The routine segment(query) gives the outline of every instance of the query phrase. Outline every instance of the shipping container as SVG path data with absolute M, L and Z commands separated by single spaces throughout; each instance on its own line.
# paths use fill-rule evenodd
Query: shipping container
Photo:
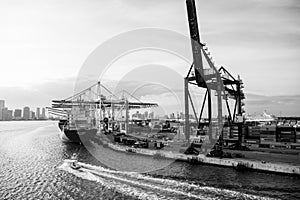
M 148 148 L 152 149 L 155 148 L 155 142 L 148 142 Z
M 282 149 L 288 149 L 292 146 L 285 144 L 278 143 L 276 144 L 271 144 L 270 147 L 272 148 L 276 148 L 279 149 L 277 148 Z
M 252 148 L 259 148 L 259 144 L 247 144 L 247 147 Z
M 268 144 L 276 142 L 276 139 L 266 138 L 261 138 L 260 143 L 262 144 L 266 144 L 267 143 Z
M 280 137 L 279 142 L 287 142 L 288 143 L 295 142 L 295 139 L 287 138 L 281 138 Z
M 272 132 L 276 132 L 276 126 L 275 125 L 271 125 L 269 126 L 264 126 L 260 127 L 260 131 L 267 131 Z
M 260 134 L 271 135 L 276 135 L 276 131 L 261 131 Z
M 293 144 L 292 146 L 291 144 L 291 149 L 295 149 L 300 150 L 300 144 Z
M 297 137 L 294 135 L 280 135 L 277 137 L 281 139 L 282 138 L 290 138 L 295 139 Z
M 286 135 L 293 134 L 295 133 L 292 131 L 279 131 L 278 134 Z
M 259 147 L 264 148 L 270 148 L 271 145 L 269 144 L 259 144 Z
M 272 138 L 276 139 L 276 135 L 270 135 L 262 134 L 261 133 L 260 138 Z
M 246 139 L 245 142 L 251 144 L 258 144 L 260 140 L 254 140 Z

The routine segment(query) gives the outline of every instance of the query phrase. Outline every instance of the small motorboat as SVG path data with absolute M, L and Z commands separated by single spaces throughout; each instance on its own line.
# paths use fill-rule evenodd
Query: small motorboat
M 77 160 L 78 159 L 78 155 L 75 153 L 73 153 L 71 157 L 71 160 Z
M 78 163 L 78 155 L 75 153 L 74 153 L 71 158 L 70 168 L 71 167 L 73 169 L 77 170 L 81 168 L 81 167 Z
M 73 161 L 70 165 L 71 168 L 77 170 L 81 168 L 81 166 L 76 162 L 78 161 Z

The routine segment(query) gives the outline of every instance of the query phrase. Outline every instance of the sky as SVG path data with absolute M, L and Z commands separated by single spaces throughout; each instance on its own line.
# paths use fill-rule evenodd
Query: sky
M 83 64 L 91 53 L 100 45 L 114 36 L 124 32 L 147 27 L 166 29 L 188 36 L 189 32 L 186 9 L 184 0 L 112 0 L 108 1 L 100 0 L 56 0 L 46 1 L 30 0 L 26 1 L 16 0 L 0 0 L 0 99 L 5 99 L 8 107 L 12 109 L 21 108 L 27 105 L 33 108 L 49 106 L 52 99 L 61 99 L 72 95 L 77 76 Z M 224 1 L 218 0 L 196 0 L 201 40 L 207 44 L 218 66 L 223 66 L 235 76 L 240 75 L 245 84 L 246 102 L 246 109 L 250 113 L 258 113 L 264 110 L 279 115 L 300 115 L 300 82 L 299 78 L 300 70 L 300 2 L 296 0 L 228 0 Z M 155 65 L 162 65 L 175 66 L 185 62 L 180 61 L 163 54 L 150 53 Z M 173 90 L 182 87 L 180 76 L 184 76 L 189 64 L 185 63 L 187 67 L 181 69 L 179 76 L 172 77 L 166 76 Z M 148 57 L 144 52 L 143 56 L 128 55 L 127 63 L 136 63 L 140 64 Z M 159 94 L 154 92 L 147 95 L 154 99 L 159 99 Z M 171 84 L 178 81 L 177 86 Z M 167 97 L 165 102 L 171 102 Z

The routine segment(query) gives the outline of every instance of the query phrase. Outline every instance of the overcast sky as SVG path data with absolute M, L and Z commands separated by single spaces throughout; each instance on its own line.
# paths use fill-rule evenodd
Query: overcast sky
M 110 38 L 118 34 L 138 28 L 153 27 L 172 30 L 188 36 L 188 27 L 185 0 L 51 0 L 47 1 L 31 0 L 24 1 L 18 0 L 0 0 L 0 99 L 5 99 L 7 107 L 14 108 L 23 107 L 27 105 L 32 107 L 41 106 L 49 106 L 52 99 L 64 98 L 72 94 L 76 77 L 84 61 L 95 48 Z M 287 114 L 300 114 L 299 104 L 300 86 L 299 76 L 300 72 L 300 2 L 296 0 L 212 0 L 208 1 L 196 0 L 201 36 L 201 40 L 208 45 L 216 63 L 224 66 L 235 76 L 240 75 L 245 84 L 245 92 L 250 94 L 249 109 L 253 112 L 258 112 L 254 105 L 260 105 L 258 109 L 268 109 L 272 112 L 278 113 L 287 110 Z M 274 103 L 272 98 L 264 96 L 291 97 L 294 103 L 289 102 L 289 107 L 282 101 L 278 104 Z M 266 108 L 256 101 L 259 95 L 259 101 L 268 99 Z M 273 102 L 271 106 L 267 104 Z

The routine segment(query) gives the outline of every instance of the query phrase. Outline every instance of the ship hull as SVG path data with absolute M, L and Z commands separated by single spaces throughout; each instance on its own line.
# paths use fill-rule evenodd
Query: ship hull
M 70 129 L 66 128 L 62 122 L 59 122 L 59 130 L 60 128 L 59 136 L 62 141 L 67 143 L 69 142 L 81 144 L 87 142 L 88 142 L 95 138 L 97 131 L 97 129 L 78 129 L 80 130 L 74 129 Z

